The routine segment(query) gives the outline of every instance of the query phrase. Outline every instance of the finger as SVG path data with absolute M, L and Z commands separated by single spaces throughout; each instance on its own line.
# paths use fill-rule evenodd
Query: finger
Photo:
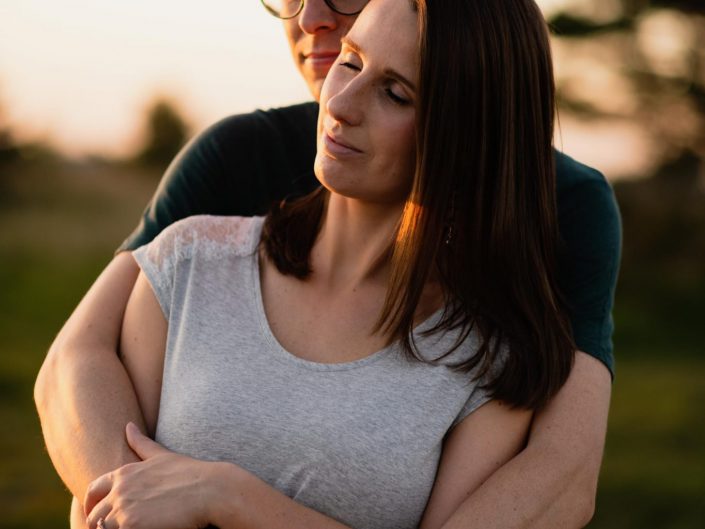
M 89 529 L 101 529 L 101 524 L 104 529 L 108 529 L 115 524 L 111 525 L 107 519 L 112 511 L 112 506 L 106 497 L 96 505 L 86 519 L 86 524 Z
M 83 504 L 84 506 L 84 513 L 87 518 L 94 508 L 96 504 L 105 498 L 112 488 L 113 482 L 113 478 L 112 473 L 108 473 L 101 476 L 92 482 L 87 489 Z
M 140 431 L 134 423 L 129 422 L 126 427 L 126 435 L 128 444 L 137 455 L 143 460 L 145 460 L 165 452 L 168 452 L 168 450 L 145 435 Z
M 112 518 L 111 519 L 100 517 L 102 518 L 98 518 L 96 525 L 96 529 L 118 529 L 119 527 L 117 521 Z

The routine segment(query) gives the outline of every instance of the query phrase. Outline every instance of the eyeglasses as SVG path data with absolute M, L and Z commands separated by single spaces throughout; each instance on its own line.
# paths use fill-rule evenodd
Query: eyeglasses
M 291 19 L 298 15 L 302 10 L 304 6 L 304 0 L 261 0 L 261 2 L 270 14 L 281 19 Z M 349 16 L 359 14 L 362 10 L 369 0 L 324 0 L 327 6 L 333 11 L 339 14 Z

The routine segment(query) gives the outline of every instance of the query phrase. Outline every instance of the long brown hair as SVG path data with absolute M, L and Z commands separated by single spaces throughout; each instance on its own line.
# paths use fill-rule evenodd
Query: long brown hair
M 574 346 L 569 322 L 562 309 L 555 272 L 556 250 L 559 243 L 553 153 L 554 83 L 547 27 L 534 0 L 414 0 L 420 27 L 420 66 L 416 116 L 417 130 L 416 171 L 392 250 L 390 281 L 377 330 L 388 334 L 390 342 L 399 340 L 410 357 L 422 360 L 415 349 L 412 332 L 419 300 L 430 275 L 439 276 L 445 297 L 445 313 L 431 332 L 461 328 L 457 345 L 475 328 L 482 340 L 478 353 L 456 368 L 468 371 L 476 367 L 493 396 L 518 407 L 541 408 L 566 380 L 572 366 Z M 310 273 L 309 256 L 320 226 L 327 194 L 320 190 L 302 202 L 282 205 L 271 213 L 265 224 L 262 243 L 280 272 L 304 279 Z M 503 345 L 509 350 L 500 370 L 491 371 Z

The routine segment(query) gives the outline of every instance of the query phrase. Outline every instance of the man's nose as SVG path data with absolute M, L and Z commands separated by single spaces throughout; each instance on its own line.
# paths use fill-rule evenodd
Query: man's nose
M 337 14 L 328 6 L 324 0 L 305 0 L 303 9 L 298 16 L 298 24 L 302 31 L 308 34 L 314 34 L 320 31 L 330 31 L 336 29 L 338 25 L 338 19 L 341 15 Z

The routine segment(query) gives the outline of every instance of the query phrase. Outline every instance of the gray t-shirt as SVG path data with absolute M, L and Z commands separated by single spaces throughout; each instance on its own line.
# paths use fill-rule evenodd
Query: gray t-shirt
M 358 361 L 331 364 L 308 361 L 289 353 L 276 341 L 267 322 L 261 296 L 257 249 L 263 218 L 196 216 L 177 222 L 162 232 L 153 242 L 134 251 L 134 256 L 150 282 L 168 322 L 168 335 L 156 439 L 170 449 L 200 459 L 229 461 L 243 467 L 298 502 L 356 528 L 417 528 L 434 482 L 445 435 L 456 424 L 489 399 L 471 374 L 454 371 L 448 366 L 475 353 L 479 342 L 473 333 L 457 350 L 436 365 L 405 359 L 396 343 Z M 441 316 L 439 311 L 414 331 L 422 357 L 433 360 L 450 348 L 456 334 L 440 333 L 424 337 L 419 332 L 432 326 Z

